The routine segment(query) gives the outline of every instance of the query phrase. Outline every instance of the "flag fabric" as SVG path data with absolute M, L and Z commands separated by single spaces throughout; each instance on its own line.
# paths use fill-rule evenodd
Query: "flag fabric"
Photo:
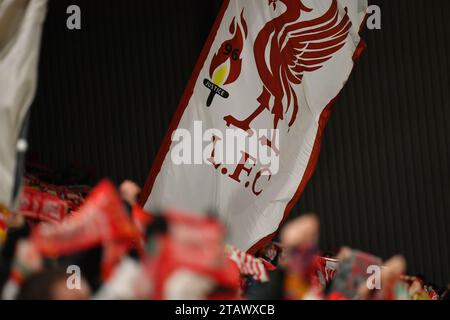
M 261 282 L 268 282 L 269 278 L 268 271 L 272 271 L 276 268 L 268 262 L 261 258 L 257 258 L 251 255 L 241 251 L 234 247 L 228 246 L 227 251 L 228 257 L 237 265 L 240 271 L 241 275 L 247 276 L 251 276 L 255 280 Z
M 316 275 L 319 281 L 323 288 L 325 288 L 329 285 L 330 285 L 335 276 L 339 266 L 339 261 L 336 259 L 329 258 L 318 256 L 315 259 L 315 261 Z
M 217 213 L 228 228 L 228 243 L 244 251 L 254 252 L 273 235 L 299 198 L 315 168 L 319 153 L 323 130 L 334 102 L 350 76 L 355 60 L 360 54 L 364 46 L 359 34 L 367 9 L 367 0 L 224 0 L 223 6 L 215 23 L 148 177 L 141 200 L 147 211 L 155 212 L 170 207 L 180 208 L 194 212 L 211 211 Z M 246 143 L 233 146 L 228 134 L 231 130 L 235 139 Z
M 139 239 L 139 232 L 126 212 L 123 203 L 118 194 L 113 184 L 107 180 L 104 180 L 99 183 L 90 194 L 83 205 L 78 210 L 59 223 L 43 223 L 34 229 L 31 238 L 37 248 L 43 255 L 50 256 L 62 256 L 92 248 L 101 245 L 105 245 L 117 241 L 131 242 Z
M 21 175 L 15 173 L 20 171 L 19 159 L 26 149 L 26 140 L 20 140 L 29 108 L 34 97 L 37 83 L 37 70 L 41 33 L 46 11 L 47 0 L 2 0 L 0 4 L 0 138 L 0 206 L 10 208 L 18 194 L 18 179 Z
M 34 220 L 50 222 L 59 222 L 64 219 L 68 212 L 68 207 L 67 203 L 56 196 L 43 192 L 37 190 L 30 187 L 24 187 L 20 199 L 19 212 L 26 217 Z
M 160 248 L 150 265 L 149 271 L 154 282 L 155 292 L 154 299 L 171 299 L 167 295 L 170 286 L 174 285 L 177 286 L 182 281 L 171 281 L 184 272 L 189 272 L 188 279 L 197 275 L 213 281 L 219 286 L 230 289 L 233 291 L 238 289 L 240 284 L 239 271 L 237 265 L 228 258 L 225 252 L 224 237 L 225 239 L 225 231 L 222 225 L 214 219 L 210 217 L 204 217 L 193 214 L 173 210 L 165 213 L 165 217 L 169 223 L 168 233 L 157 240 Z

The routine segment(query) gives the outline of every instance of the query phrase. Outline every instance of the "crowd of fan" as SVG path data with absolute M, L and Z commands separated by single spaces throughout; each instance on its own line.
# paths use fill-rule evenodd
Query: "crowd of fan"
M 449 289 L 425 283 L 422 277 L 405 275 L 407 261 L 400 255 L 385 261 L 366 253 L 344 247 L 334 257 L 321 255 L 318 250 L 319 220 L 315 214 L 306 214 L 287 224 L 280 233 L 279 242 L 271 242 L 256 252 L 246 253 L 226 244 L 226 230 L 212 213 L 195 215 L 175 210 L 167 210 L 158 214 L 146 212 L 138 205 L 139 186 L 128 181 L 116 188 L 111 182 L 104 180 L 91 190 L 85 187 L 60 187 L 43 183 L 32 176 L 27 176 L 26 183 L 17 212 L 2 212 L 3 232 L 0 260 L 0 292 L 3 299 L 285 299 L 294 300 L 317 299 L 345 300 L 349 299 L 426 300 L 449 299 Z

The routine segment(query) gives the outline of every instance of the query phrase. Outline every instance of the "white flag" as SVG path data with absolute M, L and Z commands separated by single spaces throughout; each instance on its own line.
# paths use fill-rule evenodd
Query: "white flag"
M 315 167 L 320 148 L 322 132 L 337 96 L 344 86 L 363 47 L 358 33 L 365 17 L 367 6 L 367 0 L 225 0 L 223 6 L 148 178 L 142 197 L 146 210 L 157 210 L 174 207 L 196 212 L 215 211 L 230 230 L 228 242 L 242 250 L 256 249 L 268 237 L 276 231 L 301 194 Z
M 41 33 L 46 11 L 47 0 L 0 0 L 0 204 L 7 207 L 11 206 L 17 181 L 16 174 L 18 164 L 18 155 L 26 150 L 26 142 L 18 140 L 29 108 L 34 98 L 37 82 L 37 72 Z

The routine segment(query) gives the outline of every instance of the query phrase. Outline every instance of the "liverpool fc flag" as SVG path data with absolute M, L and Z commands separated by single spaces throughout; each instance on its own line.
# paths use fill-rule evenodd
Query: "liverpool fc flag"
M 255 250 L 277 230 L 300 196 L 313 172 L 318 158 L 323 130 L 337 96 L 343 88 L 363 47 L 359 32 L 365 17 L 367 6 L 367 0 L 224 0 L 223 6 L 196 67 L 148 178 L 142 197 L 146 210 L 155 211 L 170 208 L 178 208 L 194 212 L 214 211 L 229 229 L 229 243 L 243 250 Z

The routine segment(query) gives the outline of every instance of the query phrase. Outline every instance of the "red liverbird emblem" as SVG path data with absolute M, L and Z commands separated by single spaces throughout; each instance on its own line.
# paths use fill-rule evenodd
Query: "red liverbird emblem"
M 262 94 L 258 97 L 259 107 L 244 120 L 239 120 L 231 115 L 224 117 L 227 126 L 232 125 L 250 133 L 250 123 L 265 110 L 270 110 L 273 115 L 273 128 L 276 129 L 280 120 L 284 120 L 286 114 L 293 108 L 288 126 L 290 129 L 298 116 L 299 105 L 294 86 L 301 84 L 305 72 L 313 72 L 319 69 L 339 51 L 345 44 L 352 23 L 345 7 L 345 15 L 340 19 L 337 0 L 333 0 L 331 6 L 325 14 L 313 20 L 305 21 L 300 20 L 303 12 L 312 12 L 310 8 L 306 7 L 301 0 L 268 0 L 268 4 L 275 9 L 280 2 L 286 6 L 284 13 L 266 23 L 255 39 L 254 48 L 254 54 L 258 72 L 263 83 Z M 282 103 L 285 97 L 287 102 L 285 108 Z M 273 104 L 269 103 L 273 97 Z

